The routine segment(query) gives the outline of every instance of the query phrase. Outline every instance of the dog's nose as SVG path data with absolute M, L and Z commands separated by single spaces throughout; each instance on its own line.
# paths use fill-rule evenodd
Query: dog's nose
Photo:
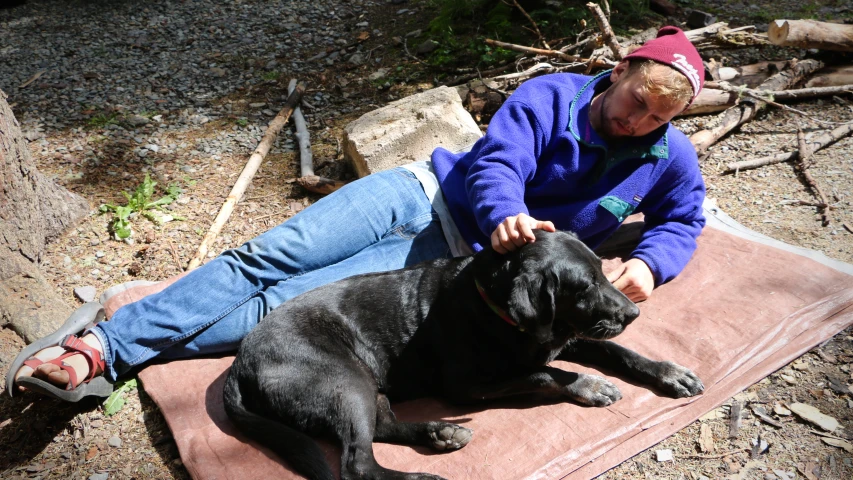
M 630 301 L 630 304 L 625 306 L 622 310 L 622 314 L 624 319 L 623 324 L 627 326 L 637 318 L 640 314 L 640 310 L 638 306 L 634 303 Z

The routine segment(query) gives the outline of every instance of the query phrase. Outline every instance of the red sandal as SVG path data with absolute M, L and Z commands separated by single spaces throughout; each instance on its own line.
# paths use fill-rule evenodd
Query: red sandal
M 75 402 L 86 396 L 93 396 L 108 397 L 113 391 L 113 385 L 101 374 L 106 369 L 103 354 L 74 335 L 67 335 L 57 345 L 66 349 L 66 353 L 52 360 L 46 362 L 34 357 L 28 358 L 23 364 L 34 369 L 43 364 L 47 363 L 56 365 L 69 374 L 69 381 L 64 389 L 43 380 L 29 376 L 19 378 L 15 382 L 27 389 L 66 401 Z M 78 354 L 82 355 L 86 360 L 89 366 L 89 374 L 77 387 L 77 372 L 63 361 L 65 358 Z

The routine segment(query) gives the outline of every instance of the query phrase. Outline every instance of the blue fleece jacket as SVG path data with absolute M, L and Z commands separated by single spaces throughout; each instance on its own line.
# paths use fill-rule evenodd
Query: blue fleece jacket
M 650 268 L 657 284 L 668 281 L 681 272 L 696 248 L 696 239 L 705 223 L 702 208 L 705 189 L 694 148 L 685 135 L 668 124 L 645 136 L 631 138 L 618 145 L 606 143 L 592 128 L 589 121 L 590 104 L 594 94 L 610 86 L 609 71 L 594 77 L 572 74 L 551 74 L 525 81 L 507 100 L 490 122 L 486 135 L 476 142 L 469 152 L 453 153 L 439 147 L 432 154 L 433 165 L 452 216 L 462 235 L 476 252 L 490 244 L 490 235 L 505 218 L 523 213 L 540 220 L 551 220 L 559 230 L 573 231 L 593 249 L 615 231 L 629 213 L 640 212 L 645 214 L 645 227 L 640 243 L 631 256 L 643 260 Z

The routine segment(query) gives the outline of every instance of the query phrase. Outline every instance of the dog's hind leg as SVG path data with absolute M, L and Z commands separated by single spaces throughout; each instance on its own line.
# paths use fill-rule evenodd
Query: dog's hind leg
M 375 381 L 367 375 L 353 375 L 343 390 L 340 400 L 338 415 L 338 434 L 342 444 L 341 480 L 445 480 L 438 476 L 421 473 L 409 473 L 396 471 L 384 468 L 376 462 L 372 446 L 377 416 L 377 391 Z
M 412 445 L 424 445 L 439 451 L 457 450 L 468 444 L 472 437 L 474 431 L 454 424 L 436 421 L 415 423 L 407 422 L 399 422 L 390 407 L 389 401 L 384 394 L 378 393 L 377 398 L 377 413 L 374 440 L 379 442 Z

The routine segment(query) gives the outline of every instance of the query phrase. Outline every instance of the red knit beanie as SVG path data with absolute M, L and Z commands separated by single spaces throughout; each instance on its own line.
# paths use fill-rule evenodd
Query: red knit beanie
M 671 66 L 686 76 L 693 88 L 693 96 L 690 103 L 697 97 L 704 84 L 704 65 L 698 52 L 688 39 L 682 30 L 673 26 L 665 26 L 659 30 L 656 38 L 647 42 L 642 46 L 623 58 L 623 60 L 636 59 L 648 59 Z

